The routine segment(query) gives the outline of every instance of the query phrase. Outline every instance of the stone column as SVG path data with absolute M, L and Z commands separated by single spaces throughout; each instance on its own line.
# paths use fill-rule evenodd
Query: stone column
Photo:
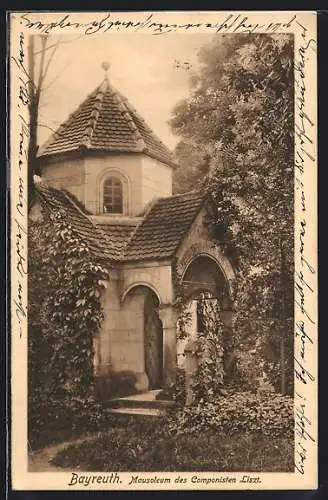
M 175 381 L 175 377 L 177 365 L 177 340 L 176 336 L 177 320 L 177 315 L 172 305 L 164 305 L 159 308 L 159 317 L 162 323 L 163 329 L 163 384 L 165 388 L 170 387 Z

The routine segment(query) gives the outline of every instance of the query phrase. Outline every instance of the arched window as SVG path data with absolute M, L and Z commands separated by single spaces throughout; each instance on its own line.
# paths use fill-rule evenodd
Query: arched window
M 122 183 L 118 178 L 114 177 L 109 177 L 104 180 L 103 186 L 103 212 L 106 213 L 120 214 L 123 213 L 123 187 Z

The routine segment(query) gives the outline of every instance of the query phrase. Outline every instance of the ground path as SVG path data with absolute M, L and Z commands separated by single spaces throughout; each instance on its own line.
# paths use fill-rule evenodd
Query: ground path
M 153 418 L 162 415 L 166 408 L 172 404 L 171 402 L 156 399 L 157 395 L 162 391 L 158 390 L 153 390 L 143 393 L 119 398 L 115 400 L 118 407 L 110 410 L 112 413 L 130 415 L 136 415 L 140 417 L 147 416 Z M 63 442 L 34 451 L 30 450 L 28 460 L 29 468 L 29 472 L 72 472 L 69 469 L 56 466 L 50 463 L 57 453 L 71 444 L 80 444 L 84 442 L 89 442 L 94 440 L 101 435 L 104 435 L 104 432 L 98 432 L 96 433 L 87 433 L 81 437 L 73 440 Z
M 93 433 L 73 440 L 67 441 L 54 445 L 46 447 L 36 451 L 30 452 L 28 458 L 28 468 L 29 472 L 71 472 L 71 470 L 67 468 L 58 467 L 50 463 L 57 453 L 72 444 L 80 444 L 88 441 L 92 441 L 104 433 Z

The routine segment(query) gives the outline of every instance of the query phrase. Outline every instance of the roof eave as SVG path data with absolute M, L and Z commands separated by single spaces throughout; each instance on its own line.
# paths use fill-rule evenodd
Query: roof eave
M 146 149 L 144 152 L 143 150 L 144 154 L 145 154 L 150 157 L 157 160 L 166 165 L 169 166 L 174 169 L 178 168 L 178 164 L 173 160 L 169 160 L 165 159 L 160 155 L 150 152 Z
M 41 155 L 37 157 L 37 162 L 39 163 L 43 161 L 50 161 L 56 158 L 61 158 L 65 156 L 70 156 L 76 154 L 80 155 L 84 153 L 107 153 L 120 153 L 133 154 L 135 153 L 144 154 L 174 169 L 178 168 L 178 164 L 173 160 L 169 160 L 165 159 L 160 155 L 153 153 L 145 148 L 134 147 L 128 148 L 122 148 L 114 147 L 110 148 L 88 147 L 82 145 L 75 148 L 72 148 L 64 151 L 58 152 L 49 153 L 45 152 Z
M 39 163 L 43 160 L 51 161 L 56 158 L 62 158 L 66 156 L 76 155 L 77 154 L 82 155 L 88 153 L 107 153 L 105 152 L 112 153 L 144 153 L 140 148 L 117 148 L 119 147 L 105 148 L 93 147 L 91 146 L 87 147 L 83 145 L 74 148 L 69 149 L 60 152 L 44 153 L 36 158 Z

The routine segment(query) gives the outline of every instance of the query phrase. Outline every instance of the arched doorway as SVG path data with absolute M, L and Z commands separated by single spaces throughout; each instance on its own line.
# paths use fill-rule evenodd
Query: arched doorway
M 221 269 L 215 260 L 209 256 L 205 255 L 200 255 L 192 260 L 185 271 L 182 280 L 182 288 L 185 296 L 195 297 L 201 293 L 205 293 L 219 300 L 223 308 L 228 308 L 230 301 L 230 294 L 228 282 Z
M 148 289 L 145 295 L 144 310 L 144 338 L 145 360 L 145 370 L 149 383 L 149 389 L 157 389 L 162 387 L 163 377 L 163 326 L 158 314 L 159 300 L 152 290 Z
M 143 284 L 138 284 L 130 288 L 124 295 L 124 299 L 126 320 L 129 324 L 129 331 L 133 333 L 134 339 L 140 339 L 135 344 L 135 351 L 134 356 L 138 356 L 140 361 L 139 366 L 142 372 L 146 375 L 147 381 L 145 389 L 151 390 L 161 388 L 163 381 L 163 328 L 162 323 L 159 317 L 159 308 L 160 302 L 156 293 L 149 287 Z
M 225 371 L 228 377 L 233 355 L 232 348 L 232 303 L 229 283 L 217 262 L 211 257 L 207 255 L 199 255 L 190 262 L 183 275 L 181 283 L 182 290 L 187 304 L 187 312 L 189 316 L 189 324 L 186 329 L 190 336 L 178 342 L 178 364 L 183 367 L 185 358 L 184 351 L 187 344 L 190 339 L 196 339 L 199 335 L 204 333 L 209 326 L 211 331 L 222 330 L 218 325 L 223 325 L 222 341 L 224 345 L 224 359 Z

